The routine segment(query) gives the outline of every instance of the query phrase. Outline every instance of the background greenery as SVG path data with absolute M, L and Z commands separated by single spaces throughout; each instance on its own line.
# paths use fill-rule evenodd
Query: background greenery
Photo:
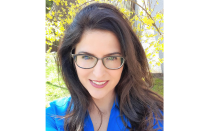
M 46 12 L 47 14 L 50 10 L 53 4 L 53 1 L 46 0 Z
M 57 67 L 55 63 L 56 52 L 51 52 L 46 54 L 46 98 L 46 102 L 45 106 L 48 107 L 50 102 L 54 100 L 59 98 L 68 96 L 70 95 L 60 75 L 58 75 L 57 71 Z M 151 89 L 156 92 L 162 96 L 163 96 L 163 79 L 158 78 L 154 78 L 154 87 Z

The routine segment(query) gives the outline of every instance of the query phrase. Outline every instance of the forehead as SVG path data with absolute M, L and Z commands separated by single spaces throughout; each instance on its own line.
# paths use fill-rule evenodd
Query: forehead
M 103 30 L 87 30 L 89 31 L 85 31 L 82 36 L 80 42 L 76 45 L 75 50 L 75 54 L 80 53 L 78 52 L 84 51 L 95 55 L 96 56 L 101 57 L 107 54 L 115 52 L 120 52 L 121 54 L 121 49 L 120 44 L 115 34 L 109 31 Z

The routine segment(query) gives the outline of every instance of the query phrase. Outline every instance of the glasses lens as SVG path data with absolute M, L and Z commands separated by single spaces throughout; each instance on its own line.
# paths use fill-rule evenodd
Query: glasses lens
M 117 69 L 118 68 L 123 64 L 124 60 L 122 57 L 112 56 L 108 57 L 105 57 L 103 60 L 104 63 L 107 68 L 112 69 Z
M 77 56 L 76 61 L 77 65 L 83 68 L 90 68 L 94 66 L 96 62 L 96 58 L 88 55 L 77 55 L 76 58 Z

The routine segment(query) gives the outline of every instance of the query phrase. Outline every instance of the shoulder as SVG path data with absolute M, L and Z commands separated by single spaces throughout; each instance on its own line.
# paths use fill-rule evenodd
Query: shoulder
M 55 100 L 51 102 L 50 101 L 50 105 L 47 109 L 46 107 L 46 130 L 55 131 L 53 130 L 58 130 L 58 128 L 63 128 L 64 123 L 64 119 L 61 118 L 66 115 L 65 114 L 65 113 L 68 107 L 71 100 L 71 97 L 65 97 L 63 98 L 62 98 Z
M 69 105 L 71 98 L 72 97 L 63 97 L 65 98 L 60 98 L 51 102 L 50 101 L 50 105 L 47 109 L 46 107 L 46 113 L 51 113 L 52 110 L 54 114 L 55 113 L 54 115 L 64 115 L 63 112 L 64 114 L 67 109 Z
M 47 108 L 46 109 L 46 114 L 57 115 L 61 116 L 65 115 L 65 113 L 68 107 L 71 100 L 71 96 L 68 97 L 60 98 L 49 103 L 51 104 L 48 105 L 51 105 Z

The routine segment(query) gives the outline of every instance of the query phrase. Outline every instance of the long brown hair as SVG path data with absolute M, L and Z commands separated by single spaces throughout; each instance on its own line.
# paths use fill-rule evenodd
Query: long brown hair
M 69 91 L 71 95 L 71 100 L 70 104 L 66 113 L 64 127 L 65 131 L 69 130 L 74 131 L 83 130 L 84 124 L 84 120 L 87 115 L 87 110 L 92 101 L 91 95 L 80 82 L 74 66 L 73 60 L 70 56 L 71 50 L 73 54 L 73 49 L 78 42 L 79 42 L 84 31 L 89 30 L 97 29 L 102 30 L 107 30 L 113 32 L 117 37 L 120 43 L 122 51 L 122 55 L 126 60 L 120 81 L 115 88 L 115 91 L 118 97 L 119 107 L 120 112 L 121 116 L 125 115 L 130 122 L 132 127 L 128 127 L 123 117 L 121 117 L 124 124 L 127 128 L 131 130 L 142 131 L 154 131 L 153 127 L 154 119 L 157 120 L 155 124 L 158 124 L 158 120 L 162 120 L 163 118 L 162 114 L 163 108 L 163 98 L 156 93 L 150 90 L 153 85 L 153 79 L 151 74 L 149 68 L 146 56 L 143 48 L 140 42 L 135 33 L 134 33 L 128 20 L 117 8 L 112 5 L 103 3 L 93 3 L 83 8 L 76 16 L 74 20 L 66 31 L 63 40 L 60 45 L 58 52 L 58 68 L 62 74 L 62 76 Z

